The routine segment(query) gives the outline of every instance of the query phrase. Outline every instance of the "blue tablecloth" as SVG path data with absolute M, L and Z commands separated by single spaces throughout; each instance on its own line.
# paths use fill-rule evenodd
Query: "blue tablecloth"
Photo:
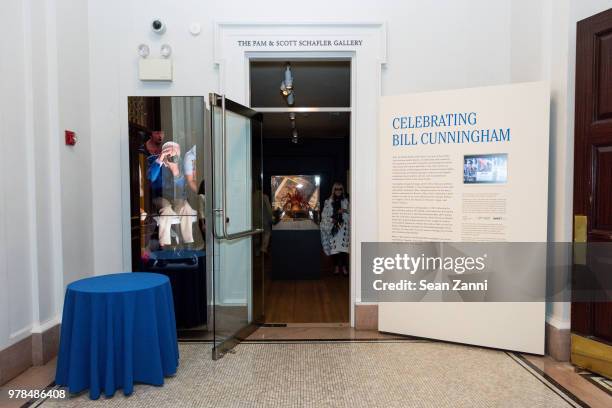
M 174 375 L 177 371 L 179 356 L 172 293 L 168 277 L 159 274 L 149 273 L 122 273 L 94 277 L 76 281 L 68 285 L 65 297 L 56 379 L 57 385 L 68 386 L 69 393 L 77 393 L 89 388 L 90 398 L 97 399 L 102 391 L 109 398 L 116 390 L 122 388 L 125 395 L 132 394 L 134 382 L 163 386 L 164 377 Z

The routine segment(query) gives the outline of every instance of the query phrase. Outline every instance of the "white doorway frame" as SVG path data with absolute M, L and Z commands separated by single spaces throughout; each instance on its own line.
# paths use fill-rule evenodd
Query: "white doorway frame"
M 330 22 L 322 23 L 312 22 L 286 23 L 221 22 L 215 24 L 215 50 L 214 61 L 218 68 L 219 76 L 218 92 L 237 102 L 248 106 L 250 99 L 250 61 L 255 58 L 280 59 L 351 59 L 351 97 L 350 194 L 359 200 L 351 200 L 350 308 L 350 325 L 355 327 L 355 306 L 361 303 L 361 242 L 378 241 L 377 205 L 377 157 L 378 107 L 381 94 L 381 81 L 382 67 L 386 62 L 386 23 L 374 22 L 357 23 L 353 22 Z M 329 46 L 300 45 L 300 40 L 318 40 L 330 40 Z M 287 40 L 288 46 L 270 46 L 278 40 Z M 252 46 L 254 38 L 267 45 Z M 251 45 L 245 46 L 245 41 L 251 41 Z

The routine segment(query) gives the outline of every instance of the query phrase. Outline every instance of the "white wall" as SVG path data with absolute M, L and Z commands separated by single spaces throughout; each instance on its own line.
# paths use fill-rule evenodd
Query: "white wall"
M 37 269 L 34 274 L 33 289 L 35 310 L 33 316 L 33 331 L 41 331 L 58 322 L 57 313 L 60 307 L 62 291 L 62 274 L 63 268 L 61 222 L 61 198 L 58 192 L 60 188 L 60 164 L 59 158 L 60 141 L 58 137 L 57 58 L 55 54 L 57 40 L 55 33 L 56 22 L 54 2 L 46 2 L 42 0 L 35 0 L 24 4 L 30 3 L 31 52 L 32 78 L 31 96 L 33 108 L 31 117 L 33 132 L 33 158 L 34 166 L 33 177 L 34 187 L 32 199 L 36 207 L 35 219 L 36 253 Z
M 82 58 L 87 56 L 87 3 L 79 0 L 8 0 L 0 3 L 0 10 L 5 26 L 4 35 L 0 36 L 1 53 L 0 66 L 0 138 L 3 156 L 0 162 L 0 350 L 35 332 L 41 332 L 59 322 L 64 284 L 81 277 L 93 274 L 91 236 L 91 183 L 90 146 L 84 137 L 89 129 L 88 67 Z M 82 138 L 74 150 L 63 145 L 63 129 L 74 129 Z
M 88 11 L 87 2 L 80 0 L 57 0 L 57 56 L 59 124 L 60 133 L 65 129 L 76 131 L 77 143 L 74 147 L 63 146 L 60 150 L 61 178 L 63 269 L 65 281 L 68 283 L 85 275 L 93 274 L 93 236 L 91 228 L 95 214 L 92 205 L 92 192 L 97 186 L 98 181 L 92 177 L 92 145 L 90 123 L 90 109 L 88 47 Z M 104 157 L 106 152 L 95 152 Z M 112 165 L 112 160 L 107 164 Z
M 29 57 L 29 30 L 26 15 L 28 11 L 21 0 L 2 1 L 0 10 L 6 29 L 12 34 L 0 36 L 0 50 L 3 56 L 0 60 L 0 96 L 0 143 L 3 157 L 0 161 L 0 215 L 0 311 L 0 347 L 20 339 L 29 333 L 33 313 L 32 294 L 33 254 L 35 250 L 32 246 L 33 200 L 31 189 L 31 152 L 32 124 L 29 116 L 31 112 L 31 95 L 27 91 L 31 86 L 31 79 L 28 74 L 30 64 Z

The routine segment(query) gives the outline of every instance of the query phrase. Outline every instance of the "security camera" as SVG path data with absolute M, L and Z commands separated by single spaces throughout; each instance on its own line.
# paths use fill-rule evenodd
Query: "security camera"
M 166 30 L 166 25 L 159 19 L 154 19 L 151 24 L 152 30 L 157 34 L 163 34 Z

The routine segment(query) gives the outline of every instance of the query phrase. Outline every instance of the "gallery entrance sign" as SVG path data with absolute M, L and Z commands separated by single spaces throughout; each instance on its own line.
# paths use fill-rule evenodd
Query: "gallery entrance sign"
M 545 242 L 547 238 L 549 116 L 549 92 L 547 84 L 538 82 L 468 89 L 381 97 L 378 145 L 379 241 L 427 243 L 440 242 Z M 545 302 L 395 302 L 379 303 L 379 330 L 383 331 L 512 350 L 544 354 Z M 545 279 L 547 257 L 536 257 L 529 273 L 540 274 Z

